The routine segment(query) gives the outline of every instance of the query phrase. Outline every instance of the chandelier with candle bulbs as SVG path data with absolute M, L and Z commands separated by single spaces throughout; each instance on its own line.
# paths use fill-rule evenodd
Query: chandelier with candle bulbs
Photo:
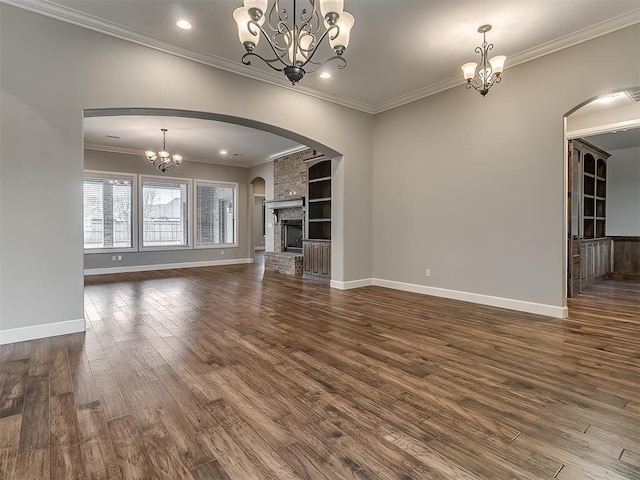
M 466 87 L 468 89 L 473 87 L 476 90 L 483 96 L 487 94 L 490 88 L 501 81 L 501 74 L 503 70 L 506 56 L 495 56 L 488 60 L 488 52 L 493 49 L 494 45 L 486 42 L 486 33 L 491 30 L 492 26 L 488 24 L 479 27 L 478 32 L 483 34 L 483 42 L 481 46 L 475 48 L 475 52 L 480 54 L 480 63 L 470 62 L 462 65 L 463 74 L 464 78 L 467 82 Z
M 354 17 L 344 10 L 344 0 L 292 0 L 291 17 L 286 8 L 281 8 L 281 0 L 275 0 L 269 9 L 269 0 L 244 0 L 244 6 L 238 8 L 232 13 L 237 24 L 239 38 L 247 52 L 242 57 L 242 64 L 251 65 L 252 58 L 260 59 L 273 69 L 283 73 L 293 85 L 299 82 L 306 73 L 311 73 L 334 61 L 337 69 L 345 69 L 347 61 L 342 56 L 349 43 L 350 32 L 355 22 Z M 334 54 L 322 60 L 315 59 L 317 51 L 327 36 L 329 44 Z M 258 54 L 255 49 L 263 35 L 270 51 L 269 56 Z
M 163 146 L 161 150 L 157 152 L 149 150 L 145 151 L 146 158 L 157 168 L 163 173 L 180 165 L 183 161 L 182 155 L 176 154 L 171 155 L 166 148 L 166 132 L 169 131 L 165 128 L 162 128 L 163 136 Z

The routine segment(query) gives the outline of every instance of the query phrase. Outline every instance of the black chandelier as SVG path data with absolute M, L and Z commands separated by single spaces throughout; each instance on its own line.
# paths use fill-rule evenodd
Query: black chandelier
M 479 63 L 471 62 L 462 65 L 463 75 L 467 82 L 466 87 L 468 89 L 472 87 L 479 92 L 482 96 L 486 95 L 491 87 L 501 81 L 501 74 L 503 70 L 506 56 L 495 56 L 488 60 L 488 52 L 493 49 L 494 45 L 486 42 L 486 33 L 491 30 L 492 26 L 488 24 L 479 27 L 478 32 L 483 34 L 483 42 L 481 46 L 475 48 L 475 52 L 481 54 L 480 63 L 480 68 L 477 69 Z
M 287 10 L 280 7 L 280 0 L 275 0 L 267 14 L 269 0 L 244 0 L 244 6 L 236 9 L 233 14 L 238 27 L 239 38 L 246 50 L 241 62 L 246 65 L 251 65 L 251 57 L 257 57 L 273 69 L 284 73 L 289 80 L 294 85 L 300 81 L 306 73 L 312 73 L 330 62 L 335 61 L 339 70 L 345 68 L 347 62 L 342 56 L 349 43 L 350 32 L 355 22 L 354 16 L 343 10 L 345 0 L 305 0 L 309 5 L 302 8 L 298 16 L 298 0 L 293 0 L 291 19 Z M 329 43 L 335 55 L 320 61 L 315 61 L 314 56 L 325 38 L 329 36 Z M 263 33 L 274 56 L 268 59 L 254 51 Z M 267 32 L 264 27 L 266 16 L 271 34 Z
M 183 161 L 182 155 L 176 154 L 171 155 L 166 149 L 166 132 L 169 131 L 165 128 L 162 128 L 163 136 L 163 146 L 161 150 L 157 152 L 148 150 L 145 153 L 146 158 L 157 168 L 163 173 L 180 165 Z

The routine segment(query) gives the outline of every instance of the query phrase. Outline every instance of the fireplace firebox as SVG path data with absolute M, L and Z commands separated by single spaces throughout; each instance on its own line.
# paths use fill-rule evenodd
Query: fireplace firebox
M 283 252 L 302 253 L 303 249 L 302 238 L 303 240 L 303 224 L 302 220 L 283 220 L 282 225 L 283 233 L 282 237 L 283 245 Z

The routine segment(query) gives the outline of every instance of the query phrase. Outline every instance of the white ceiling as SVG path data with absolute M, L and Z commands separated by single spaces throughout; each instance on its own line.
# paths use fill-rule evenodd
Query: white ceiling
M 242 4 L 242 0 L 182 0 L 0 0 L 9 4 L 233 72 L 317 96 L 370 113 L 377 113 L 452 87 L 462 88 L 461 64 L 478 59 L 474 49 L 483 41 L 477 26 L 487 23 L 494 25 L 487 40 L 495 44 L 494 53 L 508 56 L 503 81 L 508 81 L 510 67 L 632 24 L 640 23 L 640 0 L 345 0 L 345 9 L 354 15 L 356 21 L 345 57 L 348 63 L 346 70 L 335 71 L 332 78 L 324 80 L 311 73 L 293 88 L 283 75 L 272 71 L 259 62 L 245 67 L 240 60 L 245 49 L 239 43 L 232 11 Z M 160 128 L 168 128 L 168 146 L 170 151 L 181 149 L 186 160 L 249 166 L 261 163 L 270 155 L 293 147 L 295 143 L 261 131 L 212 121 L 183 118 L 122 116 L 85 118 L 85 142 L 95 148 L 118 151 L 142 151 L 148 148 L 159 148 L 161 137 Z M 175 26 L 177 18 L 187 18 L 194 26 L 188 32 Z M 225 158 L 215 153 L 222 149 L 242 155 L 234 158 Z M 291 0 L 281 0 L 283 8 L 291 5 Z M 107 139 L 105 135 L 116 135 L 121 139 Z M 266 47 L 263 40 L 258 50 Z
M 228 165 L 240 167 L 251 167 L 270 160 L 269 156 L 296 149 L 300 144 L 271 133 L 243 126 L 211 120 L 170 116 L 132 115 L 87 117 L 83 120 L 85 148 L 122 153 L 142 154 L 146 150 L 158 151 L 162 146 L 162 135 L 161 128 L 167 128 L 167 149 L 170 153 L 183 155 L 185 162 L 190 161 Z M 226 150 L 228 154 L 221 154 L 220 150 Z
M 616 131 L 617 132 L 607 133 L 585 137 L 587 141 L 608 152 L 615 150 L 631 148 L 640 148 L 640 128 L 635 128 Z M 640 162 L 640 155 L 638 158 L 638 162 Z

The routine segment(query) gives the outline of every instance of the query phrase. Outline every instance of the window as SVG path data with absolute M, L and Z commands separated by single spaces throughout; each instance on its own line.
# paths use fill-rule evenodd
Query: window
M 219 183 L 196 181 L 196 245 L 201 247 L 210 246 L 236 244 L 236 202 L 237 184 Z
M 129 175 L 92 172 L 85 172 L 83 187 L 83 198 L 84 249 L 96 251 L 130 249 L 134 249 L 133 220 L 133 205 L 135 176 Z
M 181 179 L 163 179 L 155 177 L 145 177 L 141 179 L 142 189 L 141 205 L 142 219 L 142 247 L 189 247 L 189 240 L 188 218 L 189 212 L 189 189 L 190 181 Z

